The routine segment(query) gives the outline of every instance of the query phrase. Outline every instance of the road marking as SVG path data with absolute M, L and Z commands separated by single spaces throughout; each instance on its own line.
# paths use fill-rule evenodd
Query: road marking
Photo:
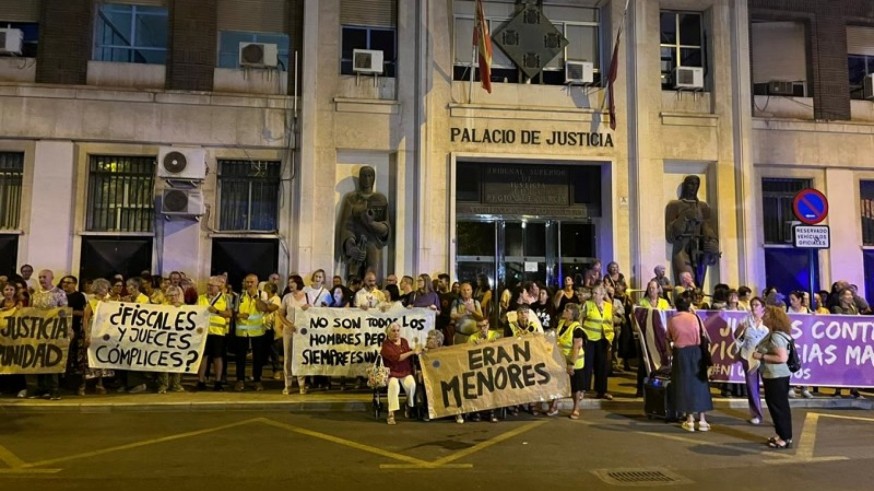
M 439 466 L 435 466 L 430 463 L 426 465 L 412 464 L 380 464 L 380 469 L 404 469 L 406 470 L 417 469 L 469 469 L 473 468 L 473 464 L 444 464 Z
M 10 451 L 1 445 L 0 446 L 0 461 L 1 461 L 11 468 L 20 468 L 26 463 L 19 458 Z
M 210 433 L 249 424 L 260 421 L 264 418 L 254 418 L 238 422 L 205 429 L 136 442 L 128 444 L 116 446 L 100 450 L 93 451 L 30 463 L 23 464 L 21 468 L 41 467 L 42 466 L 97 456 L 109 453 L 137 448 L 181 439 Z
M 313 437 L 366 452 L 401 461 L 414 466 L 425 467 L 435 467 L 432 463 L 416 458 L 345 439 L 331 435 L 310 430 L 289 424 L 283 423 L 265 418 L 259 418 L 260 421 L 266 424 L 293 432 Z
M 544 420 L 532 422 L 494 437 L 471 447 L 457 452 L 448 456 L 439 459 L 433 462 L 434 465 L 441 466 L 485 449 L 538 427 L 548 422 Z
M 19 468 L 12 468 L 8 469 L 0 469 L 0 475 L 18 475 L 41 474 L 52 474 L 60 472 L 63 469 L 41 469 Z

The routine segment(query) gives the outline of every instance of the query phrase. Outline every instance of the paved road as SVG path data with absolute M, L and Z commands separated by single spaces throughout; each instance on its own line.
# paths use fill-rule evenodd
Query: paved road
M 667 488 L 702 489 L 866 489 L 870 484 L 874 442 L 874 412 L 853 410 L 821 410 L 795 411 L 796 447 L 779 453 L 762 445 L 772 428 L 750 426 L 742 421 L 743 412 L 727 409 L 712 414 L 712 433 L 686 433 L 677 426 L 646 420 L 637 412 L 587 410 L 580 421 L 524 415 L 497 423 L 412 422 L 401 418 L 396 426 L 385 425 L 366 413 L 336 412 L 297 413 L 268 411 L 96 412 L 3 412 L 0 421 L 0 490 L 71 490 L 252 489 L 338 490 L 435 489 L 613 489 L 599 474 L 640 467 L 676 480 Z

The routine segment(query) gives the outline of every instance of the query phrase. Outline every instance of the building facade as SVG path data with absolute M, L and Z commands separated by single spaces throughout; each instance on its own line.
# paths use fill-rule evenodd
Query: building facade
M 617 262 L 638 288 L 672 255 L 665 237 L 665 205 L 676 198 L 685 175 L 700 177 L 699 197 L 710 205 L 722 255 L 708 272 L 707 284 L 805 287 L 810 270 L 821 285 L 844 278 L 866 291 L 867 270 L 874 267 L 874 174 L 868 156 L 874 154 L 874 107 L 864 86 L 874 68 L 874 6 L 865 1 L 643 0 L 622 0 L 484 1 L 484 13 L 495 43 L 490 94 L 481 88 L 472 45 L 475 2 L 462 0 L 136 0 L 0 1 L 0 23 L 22 31 L 22 55 L 0 57 L 0 243 L 5 271 L 23 263 L 88 276 L 181 270 L 199 279 L 216 272 L 310 272 L 319 268 L 345 276 L 337 230 L 343 196 L 355 190 L 362 165 L 376 169 L 376 190 L 387 196 L 391 231 L 380 274 L 448 272 L 464 280 L 483 273 L 494 281 L 542 280 L 554 286 L 597 258 Z M 830 199 L 831 248 L 809 255 L 791 245 L 792 197 L 802 188 L 816 187 Z M 531 78 L 520 67 L 535 58 L 513 58 L 514 21 L 528 2 L 567 41 L 533 62 L 544 69 Z M 171 151 L 206 165 L 200 175 L 176 180 L 160 169 Z M 356 73 L 355 48 L 383 53 L 382 74 Z M 618 39 L 614 130 L 605 100 L 612 56 Z M 191 214 L 178 214 L 167 193 L 186 195 Z M 582 63 L 593 71 L 584 81 L 565 69 Z M 678 70 L 694 78 L 677 90 Z M 262 46 L 252 62 L 245 43 Z

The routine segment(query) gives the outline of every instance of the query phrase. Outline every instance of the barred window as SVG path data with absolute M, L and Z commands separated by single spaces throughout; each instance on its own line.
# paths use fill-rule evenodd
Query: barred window
M 219 230 L 227 231 L 273 232 L 277 230 L 279 189 L 281 173 L 281 162 L 269 161 L 243 161 L 221 160 L 219 164 L 219 172 L 218 176 L 220 199 Z
M 88 209 L 85 230 L 103 232 L 152 232 L 154 219 L 154 180 L 156 165 L 156 157 L 103 156 L 91 155 L 90 160 L 88 198 Z
M 860 192 L 861 218 L 863 237 L 863 245 L 868 246 L 874 246 L 874 181 L 870 180 L 864 180 L 860 182 Z
M 19 228 L 21 207 L 24 154 L 19 152 L 0 152 L 0 229 L 13 230 Z
M 764 228 L 765 244 L 785 244 L 793 242 L 791 226 L 796 220 L 792 208 L 794 196 L 803 189 L 811 187 L 811 179 L 777 178 L 763 178 L 762 185 Z

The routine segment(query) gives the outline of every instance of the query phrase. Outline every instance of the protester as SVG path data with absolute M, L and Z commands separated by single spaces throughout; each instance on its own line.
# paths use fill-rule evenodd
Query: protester
M 477 287 L 474 293 L 474 298 L 479 301 L 482 307 L 483 316 L 489 317 L 491 312 L 492 306 L 493 293 L 491 287 L 489 278 L 485 274 L 477 275 Z
M 376 275 L 372 272 L 367 272 L 364 278 L 364 286 L 356 292 L 355 297 L 354 306 L 365 310 L 376 307 L 388 300 L 383 292 L 377 288 Z
M 52 271 L 45 269 L 40 271 L 38 277 L 39 289 L 32 294 L 31 301 L 31 306 L 40 309 L 53 309 L 67 306 L 67 296 L 65 292 L 53 284 L 54 277 Z M 59 388 L 59 376 L 56 374 L 41 374 L 37 376 L 37 392 L 33 397 L 41 397 L 53 400 L 61 400 Z
M 212 361 L 215 379 L 213 391 L 223 391 L 222 381 L 223 369 L 223 359 L 225 351 L 225 342 L 228 331 L 228 321 L 233 314 L 229 307 L 227 298 L 221 290 L 225 283 L 221 276 L 211 276 L 208 281 L 206 293 L 198 297 L 198 305 L 207 307 L 210 314 L 206 345 L 198 372 L 197 390 L 201 391 L 206 389 L 206 375 L 210 360 Z
M 14 315 L 17 311 L 23 307 L 22 301 L 18 295 L 18 290 L 15 284 L 11 283 L 7 283 L 3 286 L 2 293 L 2 303 L 0 303 L 0 327 L 4 327 L 8 321 L 9 317 Z M 26 380 L 24 375 L 7 375 L 6 384 L 12 392 L 17 393 L 17 397 L 22 398 L 27 397 Z
M 612 400 L 613 396 L 607 391 L 608 383 L 608 372 L 610 360 L 609 352 L 614 338 L 613 319 L 613 305 L 610 301 L 606 301 L 607 290 L 603 284 L 598 284 L 592 290 L 592 300 L 586 302 L 581 309 L 581 319 L 586 338 L 584 345 L 585 361 L 583 391 L 592 388 L 591 381 L 594 374 L 594 389 L 598 399 Z
M 436 350 L 443 346 L 444 336 L 439 330 L 434 329 L 428 332 L 426 339 L 424 351 L 428 352 Z M 422 409 L 422 419 L 426 422 L 430 421 L 428 409 L 429 407 L 426 390 L 420 390 L 416 392 L 419 399 L 418 403 Z M 414 357 L 414 364 L 416 369 L 415 373 L 415 377 L 418 385 L 424 386 L 424 380 L 419 357 Z M 465 422 L 461 414 L 456 415 L 456 422 L 461 424 Z
M 452 304 L 450 317 L 455 326 L 455 335 L 454 344 L 462 344 L 467 341 L 469 337 L 477 331 L 477 323 L 485 318 L 482 312 L 481 304 L 473 298 L 473 290 L 470 283 L 462 283 L 460 290 L 460 295 Z
M 792 428 L 791 413 L 788 396 L 791 374 L 787 365 L 788 355 L 788 347 L 791 340 L 791 322 L 784 310 L 774 306 L 767 306 L 763 321 L 770 327 L 771 333 L 759 344 L 753 357 L 761 361 L 766 403 L 775 426 L 776 436 L 768 439 L 768 446 L 775 449 L 786 449 L 792 446 Z
M 84 348 L 83 327 L 82 323 L 85 309 L 87 302 L 85 295 L 78 291 L 78 279 L 74 276 L 68 275 L 61 278 L 60 285 L 67 296 L 67 304 L 72 310 L 72 338 L 70 342 L 66 372 L 68 376 L 73 375 L 81 377 L 81 382 L 80 389 L 84 386 L 87 363 L 87 353 Z
M 400 336 L 401 326 L 396 323 L 391 323 L 386 330 L 386 340 L 382 343 L 381 353 L 385 366 L 389 368 L 388 391 L 388 408 L 387 423 L 391 425 L 396 424 L 394 413 L 400 408 L 399 402 L 400 386 L 403 385 L 407 398 L 407 403 L 405 407 L 405 416 L 409 419 L 411 410 L 414 406 L 415 402 L 416 383 L 413 373 L 412 357 L 421 354 L 421 348 L 411 349 L 407 340 Z
M 769 334 L 769 328 L 763 321 L 765 306 L 763 300 L 759 297 L 754 297 L 750 302 L 750 315 L 746 320 L 739 324 L 734 333 L 735 338 L 745 376 L 746 387 L 750 416 L 749 423 L 753 425 L 760 425 L 763 419 L 760 392 L 760 383 L 759 368 L 756 363 L 751 368 L 750 363 L 752 356 L 760 342 Z
M 579 305 L 572 303 L 567 303 L 563 311 L 561 319 L 556 330 L 556 340 L 567 364 L 567 372 L 570 377 L 573 406 L 569 418 L 573 420 L 579 419 L 579 403 L 583 399 L 585 391 L 585 358 L 583 350 L 583 345 L 585 338 L 585 332 L 579 321 L 580 317 Z M 546 415 L 553 416 L 558 415 L 557 399 L 553 399 Z
M 542 334 L 544 331 L 537 318 L 531 311 L 531 307 L 527 305 L 519 305 L 516 311 L 516 315 L 513 321 L 509 323 L 509 327 L 510 335 L 514 337 L 522 336 L 535 333 Z
M 158 372 L 157 377 L 157 381 L 158 385 L 157 394 L 166 394 L 168 390 L 175 392 L 186 392 L 181 383 L 181 373 Z M 172 306 L 178 308 L 184 304 L 184 293 L 182 287 L 177 284 L 169 287 L 165 293 L 166 305 Z
M 276 313 L 281 308 L 281 297 L 277 294 L 278 288 L 274 282 L 269 281 L 264 283 L 262 288 L 267 298 L 268 309 L 265 313 L 263 320 L 265 328 L 265 342 L 266 346 L 265 361 L 265 365 L 270 362 L 273 373 L 273 379 L 278 381 L 283 380 L 283 375 L 281 367 L 281 360 L 283 351 L 282 342 L 282 329 L 277 329 L 276 325 L 281 322 Z
M 684 291 L 674 299 L 678 313 L 669 319 L 667 331 L 667 340 L 672 343 L 671 380 L 674 393 L 674 406 L 677 412 L 686 414 L 685 420 L 681 425 L 684 430 L 691 432 L 696 431 L 695 422 L 695 414 L 699 415 L 697 431 L 705 432 L 712 429 L 706 420 L 706 413 L 714 408 L 709 390 L 707 369 L 702 365 L 701 335 L 707 336 L 698 317 L 691 310 L 694 292 Z
M 548 332 L 553 330 L 557 322 L 556 316 L 556 312 L 562 310 L 557 310 L 554 306 L 553 302 L 550 297 L 550 292 L 545 288 L 540 288 L 537 302 L 530 304 L 531 313 L 536 317 L 544 332 Z M 561 302 L 565 305 L 568 303 L 577 303 L 575 302 Z
M 299 275 L 293 274 L 288 278 L 288 286 L 289 292 L 283 296 L 279 313 L 279 317 L 284 326 L 282 334 L 283 344 L 283 370 L 285 383 L 282 394 L 287 396 L 292 392 L 293 383 L 296 379 L 300 394 L 305 395 L 308 391 L 306 383 L 306 377 L 302 376 L 293 377 L 292 369 L 294 333 L 296 332 L 295 317 L 297 308 L 305 310 L 309 307 L 307 294 L 303 291 L 303 280 Z
M 318 269 L 311 274 L 311 283 L 309 286 L 303 287 L 303 291 L 307 298 L 307 304 L 311 306 L 320 307 L 327 307 L 332 305 L 333 299 L 330 291 L 324 287 L 325 275 L 325 271 L 322 269 Z
M 490 326 L 488 318 L 484 318 L 476 322 L 477 330 L 473 334 L 469 336 L 467 343 L 472 344 L 481 344 L 495 341 L 501 337 L 499 332 L 494 330 L 490 330 Z M 476 422 L 480 421 L 483 416 L 493 423 L 498 423 L 498 418 L 494 409 L 480 413 L 474 413 L 468 416 L 470 420 Z
M 332 300 L 331 307 L 340 308 L 350 307 L 354 298 L 354 293 L 343 285 L 337 285 L 332 288 L 331 293 Z
M 236 344 L 234 348 L 236 357 L 236 383 L 234 388 L 237 392 L 245 390 L 245 370 L 247 353 L 250 346 L 252 353 L 252 377 L 256 391 L 263 391 L 261 379 L 266 351 L 265 345 L 268 341 L 265 335 L 265 327 L 263 323 L 263 315 L 268 312 L 270 306 L 267 302 L 266 294 L 258 289 L 258 277 L 254 274 L 248 274 L 244 280 L 245 290 L 241 296 L 236 315 Z
M 565 306 L 569 303 L 579 303 L 574 288 L 575 286 L 573 277 L 570 275 L 564 275 L 563 288 L 555 293 L 553 304 L 556 311 L 563 313 Z

